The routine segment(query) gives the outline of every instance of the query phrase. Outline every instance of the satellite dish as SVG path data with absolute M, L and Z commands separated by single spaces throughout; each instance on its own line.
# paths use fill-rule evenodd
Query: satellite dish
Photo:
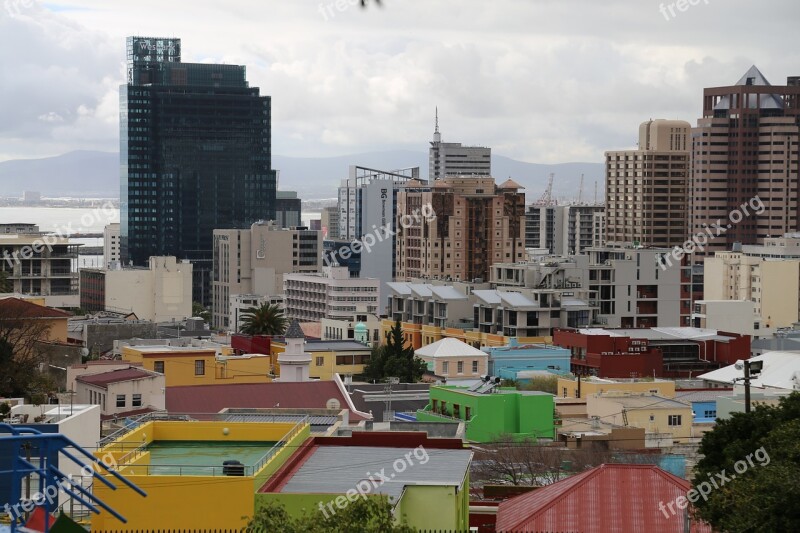
M 89 349 L 84 347 L 84 348 L 81 349 L 81 355 L 84 356 L 88 356 L 90 352 L 89 353 Z
M 340 409 L 341 405 L 339 400 L 335 398 L 332 398 L 327 401 L 326 406 L 327 409 Z

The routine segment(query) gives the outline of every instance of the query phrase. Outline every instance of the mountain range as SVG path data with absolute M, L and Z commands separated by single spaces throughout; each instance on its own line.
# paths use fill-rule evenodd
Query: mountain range
M 74 151 L 57 156 L 39 159 L 22 159 L 0 162 L 0 193 L 4 196 L 21 196 L 24 191 L 38 191 L 45 197 L 117 197 L 119 193 L 119 154 L 112 152 L 86 151 Z M 424 152 L 397 150 L 355 154 L 343 156 L 319 158 L 304 158 L 273 155 L 273 168 L 279 170 L 279 190 L 295 190 L 301 198 L 309 200 L 336 197 L 340 180 L 348 176 L 349 165 L 355 164 L 370 168 L 388 170 L 420 166 L 420 178 L 426 179 L 428 174 L 428 155 Z M 592 202 L 595 197 L 595 183 L 597 188 L 597 199 L 602 201 L 604 192 L 604 163 L 579 163 L 539 164 L 520 161 L 498 155 L 492 155 L 492 175 L 500 182 L 510 177 L 525 187 L 528 202 L 539 198 L 546 189 L 550 172 L 555 174 L 552 196 L 562 201 L 577 200 L 581 176 L 585 175 L 582 202 Z

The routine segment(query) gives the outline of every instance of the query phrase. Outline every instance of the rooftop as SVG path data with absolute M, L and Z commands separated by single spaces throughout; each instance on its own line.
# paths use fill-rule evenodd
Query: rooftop
M 751 378 L 751 386 L 759 388 L 771 388 L 791 390 L 800 390 L 800 353 L 794 352 L 775 352 L 767 353 L 750 358 L 749 361 L 763 361 L 762 371 L 757 377 Z M 735 365 L 729 365 L 725 367 L 697 376 L 701 379 L 718 383 L 733 384 L 736 378 L 742 379 L 744 375 L 743 370 L 737 369 Z
M 652 328 L 613 329 L 597 328 L 581 328 L 577 332 L 584 335 L 604 335 L 612 337 L 625 337 L 655 341 L 682 340 L 695 340 L 699 341 L 708 340 L 712 340 L 725 342 L 730 341 L 732 337 L 720 334 L 717 330 L 713 329 L 689 327 L 658 327 Z
M 0 299 L 0 320 L 11 318 L 16 319 L 51 318 L 67 318 L 73 316 L 69 313 L 56 309 L 43 306 L 14 297 Z
M 616 395 L 607 393 L 599 396 L 615 402 L 626 408 L 635 409 L 641 409 L 645 408 L 654 409 L 665 409 L 690 408 L 690 404 L 657 395 Z
M 415 355 L 423 357 L 431 357 L 435 358 L 442 357 L 486 357 L 486 353 L 459 340 L 451 337 L 446 337 L 429 345 L 421 347 L 415 351 Z
M 76 381 L 107 389 L 108 385 L 121 382 L 155 378 L 161 376 L 161 374 L 140 368 L 134 367 L 121 369 L 95 374 L 82 375 L 77 377 Z

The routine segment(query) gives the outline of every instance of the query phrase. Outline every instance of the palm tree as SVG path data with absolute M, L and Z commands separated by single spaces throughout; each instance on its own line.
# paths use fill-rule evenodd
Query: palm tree
M 245 310 L 242 314 L 242 325 L 240 329 L 240 333 L 252 335 L 281 335 L 285 332 L 287 325 L 287 320 L 283 311 L 276 305 L 265 303 L 258 307 L 251 307 Z

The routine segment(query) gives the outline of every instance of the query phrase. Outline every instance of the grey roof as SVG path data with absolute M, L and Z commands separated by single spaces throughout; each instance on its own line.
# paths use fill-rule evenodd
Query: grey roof
M 345 494 L 348 490 L 356 488 L 359 482 L 368 481 L 370 476 L 379 481 L 381 473 L 390 479 L 376 487 L 372 486 L 372 493 L 387 494 L 395 504 L 406 485 L 445 485 L 460 486 L 468 471 L 473 452 L 465 449 L 425 449 L 428 459 L 424 465 L 414 454 L 414 450 L 410 448 L 365 447 L 345 446 L 319 446 L 282 489 L 281 493 L 314 493 Z M 401 461 L 405 468 L 403 472 L 399 472 Z M 418 453 L 424 462 L 426 456 Z M 410 459 L 405 458 L 410 453 Z
M 305 336 L 300 325 L 298 320 L 294 319 L 284 335 L 284 338 L 299 339 L 304 339 Z
M 397 294 L 400 295 L 411 295 L 411 290 L 408 283 L 398 282 L 387 282 L 386 284 L 388 288 L 389 288 Z
M 473 293 L 476 297 L 489 304 L 500 304 L 500 297 L 497 290 L 474 290 Z
M 468 300 L 468 296 L 461 292 L 452 286 L 435 286 L 431 285 L 430 289 L 433 295 L 442 300 Z
M 762 94 L 759 103 L 757 94 L 748 94 L 747 108 L 755 109 L 757 106 L 763 109 L 782 109 L 785 107 L 782 98 L 776 94 Z M 771 86 L 764 76 L 754 64 L 737 82 L 735 85 L 740 86 L 748 85 L 748 79 L 754 80 L 749 85 L 756 86 Z M 726 110 L 730 109 L 730 96 L 723 96 L 714 107 L 715 110 Z
M 311 340 L 306 342 L 304 349 L 307 352 L 334 351 L 341 351 L 345 350 L 349 351 L 358 350 L 365 350 L 369 351 L 372 349 L 369 346 L 353 340 Z
M 232 422 L 267 423 L 296 423 L 306 418 L 306 415 L 294 414 L 279 414 L 259 413 L 237 414 L 229 414 L 225 416 L 225 421 Z M 334 425 L 338 421 L 338 417 L 334 415 L 314 415 L 308 417 L 308 422 L 314 430 L 327 428 Z
M 681 391 L 676 391 L 675 396 L 676 400 L 684 402 L 709 402 L 716 401 L 721 396 L 731 396 L 731 391 L 727 389 L 718 389 L 716 390 Z
M 499 292 L 500 298 L 503 304 L 516 308 L 539 307 L 538 303 L 528 298 L 524 294 L 513 292 Z

